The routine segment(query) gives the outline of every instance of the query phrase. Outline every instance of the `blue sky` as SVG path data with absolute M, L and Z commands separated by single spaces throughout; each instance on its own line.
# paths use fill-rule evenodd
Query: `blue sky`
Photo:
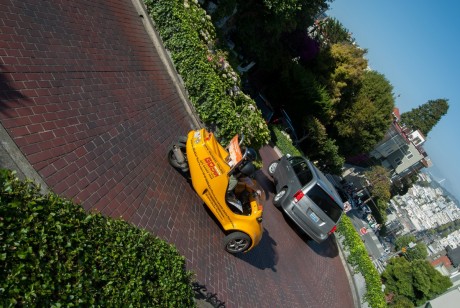
M 366 57 L 372 69 L 384 75 L 393 86 L 396 104 L 402 114 L 431 100 L 442 98 L 449 99 L 449 111 L 430 132 L 424 146 L 434 166 L 427 169 L 438 180 L 445 179 L 441 184 L 460 200 L 460 162 L 458 158 L 460 151 L 460 58 L 460 41 L 459 37 L 460 27 L 460 1 L 454 0 L 429 1 L 411 0 L 334 0 L 327 14 L 341 22 L 352 34 L 359 46 L 368 50 Z

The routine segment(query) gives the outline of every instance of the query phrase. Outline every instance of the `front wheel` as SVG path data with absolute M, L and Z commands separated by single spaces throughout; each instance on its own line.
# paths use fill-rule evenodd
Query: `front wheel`
M 273 177 L 273 176 L 278 165 L 278 161 L 274 161 L 276 162 L 273 162 L 269 165 L 268 170 L 269 175 Z
M 273 203 L 275 207 L 279 208 L 281 205 L 281 201 L 285 194 L 286 194 L 287 190 L 287 188 L 282 188 L 273 198 Z
M 184 158 L 184 162 L 180 163 L 177 159 L 173 149 L 171 149 L 168 153 L 168 160 L 171 166 L 184 172 L 187 172 L 188 170 L 188 166 L 186 154 L 186 150 L 185 145 L 181 144 L 177 145 L 176 145 L 181 152 Z
M 247 250 L 250 246 L 251 244 L 251 240 L 249 236 L 242 232 L 236 231 L 227 235 L 224 239 L 224 246 L 226 251 L 233 254 L 243 252 Z

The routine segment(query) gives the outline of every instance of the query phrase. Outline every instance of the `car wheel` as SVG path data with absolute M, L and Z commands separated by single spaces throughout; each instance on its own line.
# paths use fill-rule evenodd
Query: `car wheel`
M 186 154 L 186 150 L 185 145 L 179 144 L 176 146 L 179 147 L 180 150 L 184 156 L 185 160 L 185 162 L 181 164 L 177 161 L 176 156 L 174 155 L 174 151 L 172 148 L 168 153 L 168 160 L 170 164 L 170 165 L 177 169 L 181 170 L 188 169 L 187 159 Z
M 247 250 L 250 246 L 251 244 L 251 240 L 249 236 L 242 232 L 236 231 L 227 235 L 224 239 L 224 246 L 226 251 L 233 254 L 243 252 Z
M 273 162 L 269 165 L 268 170 L 269 175 L 273 177 L 273 176 L 278 165 L 278 161 L 274 161 L 276 162 Z
M 273 202 L 274 206 L 279 208 L 281 205 L 281 201 L 285 194 L 286 194 L 287 190 L 287 188 L 282 188 L 273 198 Z

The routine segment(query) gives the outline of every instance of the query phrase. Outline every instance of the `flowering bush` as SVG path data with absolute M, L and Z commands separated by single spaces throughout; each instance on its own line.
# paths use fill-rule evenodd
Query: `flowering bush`
M 202 121 L 207 125 L 217 125 L 217 134 L 224 142 L 230 140 L 236 133 L 244 133 L 248 144 L 257 148 L 267 143 L 269 139 L 269 131 L 260 111 L 256 106 L 253 100 L 244 94 L 240 89 L 240 79 L 226 59 L 227 56 L 225 52 L 215 47 L 216 33 L 210 17 L 199 5 L 197 1 L 183 0 L 144 0 L 148 11 L 153 20 L 166 48 L 170 51 L 174 65 L 184 81 L 190 99 Z

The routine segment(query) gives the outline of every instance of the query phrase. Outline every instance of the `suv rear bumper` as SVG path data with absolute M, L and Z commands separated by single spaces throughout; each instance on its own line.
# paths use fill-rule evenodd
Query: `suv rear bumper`
M 319 233 L 312 229 L 305 221 L 305 220 L 309 219 L 306 215 L 303 217 L 301 217 L 294 212 L 293 209 L 296 205 L 291 202 L 286 201 L 282 203 L 282 209 L 291 220 L 293 222 L 304 232 L 315 241 L 315 242 L 320 243 L 327 239 L 328 235 L 326 234 Z

